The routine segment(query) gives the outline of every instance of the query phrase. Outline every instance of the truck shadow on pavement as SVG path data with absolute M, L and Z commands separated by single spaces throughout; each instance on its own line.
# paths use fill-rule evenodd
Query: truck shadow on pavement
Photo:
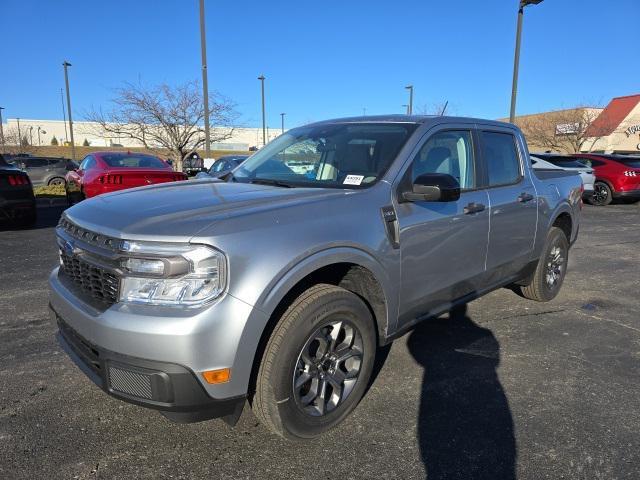
M 466 305 L 451 312 L 449 316 L 423 322 L 409 335 L 408 346 L 413 358 L 424 367 L 424 374 L 418 424 L 418 438 L 422 457 L 429 480 L 438 479 L 515 479 L 516 446 L 515 442 L 513 420 L 507 399 L 496 372 L 500 359 L 499 344 L 491 331 L 476 324 L 467 316 Z

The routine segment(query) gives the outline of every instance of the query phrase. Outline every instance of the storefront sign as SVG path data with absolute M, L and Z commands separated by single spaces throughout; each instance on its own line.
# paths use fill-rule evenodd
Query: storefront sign
M 627 136 L 628 137 L 629 137 L 634 134 L 640 132 L 640 124 L 638 124 L 636 125 L 630 126 L 625 132 Z

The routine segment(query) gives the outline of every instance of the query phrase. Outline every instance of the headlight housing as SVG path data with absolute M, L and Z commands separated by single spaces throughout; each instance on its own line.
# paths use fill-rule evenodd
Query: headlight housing
M 124 302 L 154 305 L 185 306 L 198 306 L 211 301 L 220 296 L 226 287 L 227 274 L 226 269 L 226 258 L 223 253 L 209 246 L 184 244 L 159 244 L 124 241 L 121 249 L 133 255 L 123 260 L 122 265 L 126 275 L 121 279 L 120 300 Z

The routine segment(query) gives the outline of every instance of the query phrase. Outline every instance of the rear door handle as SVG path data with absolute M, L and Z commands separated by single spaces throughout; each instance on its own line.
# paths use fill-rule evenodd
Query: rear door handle
M 528 193 L 522 192 L 517 198 L 518 202 L 523 203 L 529 202 L 530 201 L 534 199 L 534 196 Z
M 480 203 L 471 202 L 466 206 L 464 208 L 464 214 L 472 214 L 481 212 L 485 210 L 485 205 Z

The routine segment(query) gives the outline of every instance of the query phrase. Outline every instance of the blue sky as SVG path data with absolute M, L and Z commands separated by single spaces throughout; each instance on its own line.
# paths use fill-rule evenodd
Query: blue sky
M 340 116 L 382 113 L 402 113 L 401 105 L 407 103 L 406 84 L 415 85 L 415 108 L 448 100 L 453 114 L 495 118 L 508 115 L 512 71 L 517 0 L 410 0 L 393 2 L 373 0 L 277 1 L 206 0 L 209 86 L 236 101 L 242 124 L 257 127 L 260 117 L 260 93 L 257 75 L 266 75 L 267 124 L 278 128 L 281 112 L 287 112 L 287 126 Z M 125 81 L 180 83 L 200 78 L 198 0 L 0 0 L 3 61 L 0 76 L 0 103 L 5 117 L 61 119 L 60 89 L 63 85 L 62 60 L 69 59 L 74 119 L 80 119 L 90 107 L 107 107 L 113 89 Z M 518 103 L 519 114 L 571 106 L 581 103 L 605 103 L 613 96 L 640 93 L 640 65 L 637 47 L 640 0 L 545 0 L 542 4 L 526 8 L 525 16 Z

